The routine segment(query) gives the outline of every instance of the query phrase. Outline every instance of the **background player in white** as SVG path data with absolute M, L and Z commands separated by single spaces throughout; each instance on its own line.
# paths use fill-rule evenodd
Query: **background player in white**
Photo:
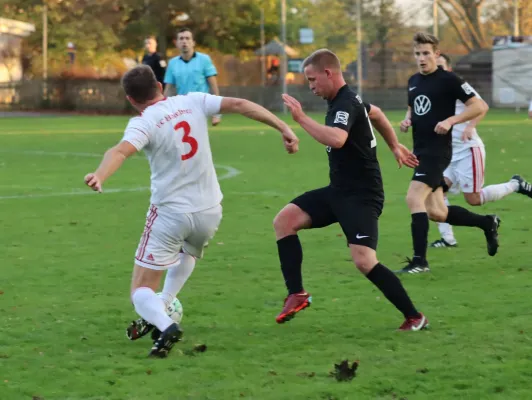
M 454 125 L 452 133 L 452 159 L 450 164 L 444 172 L 444 178 L 450 193 L 456 194 L 462 192 L 467 203 L 474 206 L 478 206 L 490 202 L 497 201 L 510 194 L 516 192 L 532 197 L 531 185 L 518 175 L 514 175 L 509 182 L 483 187 L 486 155 L 484 144 L 478 134 L 476 127 L 486 114 L 485 112 L 476 118 L 466 123 Z M 442 238 L 432 243 L 430 247 L 455 247 L 457 243 L 451 225 L 444 223 L 437 223 Z M 437 64 L 446 70 L 452 71 L 451 59 L 448 55 L 441 53 L 437 60 Z M 465 105 L 457 99 L 456 106 L 456 115 L 462 113 L 465 109 Z M 446 195 L 445 200 L 447 205 L 450 205 Z
M 148 213 L 144 232 L 136 253 L 131 289 L 131 299 L 137 313 L 147 322 L 140 332 L 128 332 L 137 338 L 147 333 L 153 325 L 160 331 L 149 354 L 154 357 L 165 357 L 182 335 L 181 328 L 167 316 L 166 307 L 175 297 L 194 268 L 195 258 L 202 258 L 204 245 L 215 233 L 222 217 L 221 199 L 222 195 L 213 163 L 209 140 L 207 119 L 218 113 L 237 113 L 266 124 L 281 132 L 286 150 L 290 153 L 298 152 L 298 139 L 287 124 L 259 105 L 243 99 L 221 97 L 203 93 L 193 93 L 166 98 L 162 93 L 162 86 L 156 79 L 150 67 L 144 65 L 133 68 L 124 75 L 122 83 L 127 99 L 141 115 L 131 119 L 125 130 L 122 141 L 107 151 L 100 165 L 96 171 L 85 176 L 85 183 L 94 190 L 101 192 L 103 183 L 119 168 L 126 159 L 140 150 L 144 150 L 149 161 L 151 172 L 151 206 Z M 164 284 L 162 299 L 156 293 L 164 270 L 168 271 Z

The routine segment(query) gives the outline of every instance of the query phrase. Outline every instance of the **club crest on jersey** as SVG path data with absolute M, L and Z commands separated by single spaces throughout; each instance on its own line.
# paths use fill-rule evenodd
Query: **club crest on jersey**
M 431 107 L 431 102 L 429 98 L 427 96 L 423 95 L 418 95 L 414 100 L 414 111 L 417 115 L 421 116 L 426 114 L 430 111 Z
M 347 126 L 348 125 L 349 113 L 342 111 L 338 111 L 336 114 L 334 122 L 334 124 L 339 123 Z

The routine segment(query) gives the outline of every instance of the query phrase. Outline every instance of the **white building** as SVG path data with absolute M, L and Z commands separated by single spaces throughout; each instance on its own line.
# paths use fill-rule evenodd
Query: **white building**
M 35 25 L 5 18 L 0 18 L 0 83 L 18 81 L 22 79 L 22 64 L 21 55 L 22 39 L 28 36 L 35 31 Z

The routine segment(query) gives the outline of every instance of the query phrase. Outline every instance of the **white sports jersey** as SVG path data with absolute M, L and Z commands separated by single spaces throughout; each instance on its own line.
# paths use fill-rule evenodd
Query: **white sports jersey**
M 467 126 L 468 122 L 464 122 L 466 123 L 458 124 L 453 126 L 452 135 L 452 148 L 453 152 L 452 157 L 452 161 L 457 161 L 470 155 L 471 153 L 470 148 L 477 147 L 485 147 L 475 127 L 473 131 L 473 135 L 471 139 L 465 142 L 462 139 L 462 135 L 466 126 Z M 464 103 L 457 99 L 455 113 L 457 115 L 463 112 L 466 107 Z M 480 95 L 473 89 L 476 95 L 480 98 Z
M 202 211 L 218 205 L 222 199 L 222 195 L 214 167 L 208 134 L 208 123 L 207 118 L 220 112 L 222 97 L 201 93 L 188 93 L 190 94 L 169 97 L 150 106 L 139 116 L 132 118 L 125 130 L 123 140 L 128 141 L 139 150 L 144 149 L 149 162 L 151 171 L 151 203 L 155 205 L 164 205 L 172 207 L 177 213 L 188 213 Z

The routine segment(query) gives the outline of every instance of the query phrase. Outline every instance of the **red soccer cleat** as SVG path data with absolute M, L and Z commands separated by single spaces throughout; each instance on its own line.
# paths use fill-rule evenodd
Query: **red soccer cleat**
M 418 317 L 410 317 L 406 319 L 403 323 L 398 329 L 400 331 L 419 331 L 428 327 L 429 325 L 428 319 L 421 313 L 420 313 Z
M 284 302 L 284 306 L 282 311 L 276 318 L 276 323 L 283 323 L 292 319 L 295 315 L 295 314 L 311 305 L 312 298 L 308 292 L 302 291 L 302 292 L 290 295 L 286 298 Z

